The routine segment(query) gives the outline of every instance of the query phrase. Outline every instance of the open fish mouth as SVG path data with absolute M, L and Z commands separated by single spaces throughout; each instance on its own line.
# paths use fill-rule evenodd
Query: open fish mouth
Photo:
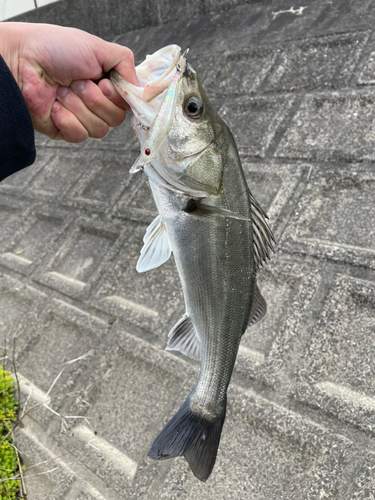
M 127 82 L 113 69 L 110 76 L 115 87 L 128 103 L 137 119 L 143 127 L 150 127 L 160 109 L 164 98 L 163 94 L 167 90 L 171 83 L 176 69 L 182 56 L 181 49 L 178 45 L 169 45 L 146 57 L 144 61 L 136 67 L 136 74 L 140 85 L 134 85 Z

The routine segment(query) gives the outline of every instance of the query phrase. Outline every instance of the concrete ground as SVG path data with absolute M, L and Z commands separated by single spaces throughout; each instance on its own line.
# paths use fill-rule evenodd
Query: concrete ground
M 272 261 L 259 272 L 260 288 L 268 304 L 267 318 L 244 334 L 229 391 L 228 410 L 215 468 L 206 485 L 195 479 L 183 457 L 158 463 L 147 458 L 147 451 L 155 436 L 193 388 L 200 365 L 165 349 L 168 331 L 184 311 L 183 298 L 173 259 L 159 269 L 138 275 L 135 268 L 146 228 L 156 214 L 150 191 L 140 175 L 130 176 L 128 171 L 139 151 L 129 121 L 101 140 L 73 146 L 37 137 L 38 159 L 33 166 L 0 183 L 0 336 L 9 348 L 16 337 L 16 360 L 24 407 L 29 410 L 15 436 L 27 469 L 28 500 L 203 499 L 285 500 L 316 499 L 358 500 L 375 498 L 375 140 L 375 41 L 374 37 L 375 3 L 368 0 L 339 1 L 311 0 L 297 4 L 287 1 L 211 5 L 166 23 L 132 30 L 115 38 L 132 49 L 139 63 L 149 52 L 173 42 L 190 49 L 189 59 L 198 73 L 211 101 L 234 133 L 250 188 L 268 214 L 278 243 Z M 47 20 L 52 18 L 53 8 L 61 8 L 60 2 L 49 6 Z

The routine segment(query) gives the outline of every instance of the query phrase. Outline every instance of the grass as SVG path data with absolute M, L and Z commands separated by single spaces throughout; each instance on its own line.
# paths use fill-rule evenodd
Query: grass
M 13 395 L 17 389 L 15 381 L 11 376 L 10 372 L 6 371 L 0 365 L 0 443 L 2 443 L 0 447 L 0 500 L 15 500 L 19 498 L 20 488 L 20 480 L 11 479 L 18 473 L 19 465 L 17 454 L 12 442 L 12 422 L 16 422 L 16 417 L 18 405 Z

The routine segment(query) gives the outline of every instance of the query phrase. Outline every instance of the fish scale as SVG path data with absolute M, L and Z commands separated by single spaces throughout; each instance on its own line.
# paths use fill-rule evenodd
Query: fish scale
M 227 126 L 211 106 L 194 71 L 181 53 L 178 60 L 178 46 L 169 46 L 147 58 L 147 74 L 152 76 L 152 63 L 159 69 L 161 52 L 166 75 L 155 73 L 155 78 L 166 87 L 150 101 L 146 115 L 149 122 L 154 117 L 150 127 L 141 121 L 146 99 L 141 97 L 143 90 L 126 82 L 114 71 L 111 78 L 117 89 L 130 105 L 140 129 L 141 155 L 131 173 L 142 169 L 147 176 L 159 215 L 147 230 L 136 270 L 143 272 L 163 264 L 173 252 L 185 299 L 186 313 L 170 332 L 167 349 L 177 350 L 202 362 L 199 377 L 192 391 L 181 407 L 156 438 L 149 451 L 150 458 L 161 460 L 184 455 L 196 477 L 202 481 L 208 480 L 214 466 L 225 417 L 227 391 L 242 336 L 248 325 L 260 320 L 266 312 L 266 304 L 257 287 L 256 270 L 266 259 L 273 240 L 264 212 L 249 191 L 233 137 Z M 145 89 L 160 88 L 151 81 L 145 83 Z M 160 123 L 168 123 L 160 134 Z M 170 67 L 166 62 L 170 52 Z M 143 72 L 141 64 L 137 71 Z

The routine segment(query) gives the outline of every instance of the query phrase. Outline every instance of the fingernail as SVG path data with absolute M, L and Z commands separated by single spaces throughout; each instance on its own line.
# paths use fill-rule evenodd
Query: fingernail
M 69 88 L 67 87 L 59 87 L 57 90 L 57 95 L 62 98 L 66 96 L 69 90 Z
M 102 91 L 103 93 L 106 97 L 113 97 L 115 95 L 115 91 L 113 87 L 109 82 L 106 86 L 105 85 Z
M 76 93 L 79 93 L 84 91 L 86 82 L 83 80 L 77 80 L 79 81 L 74 81 L 71 85 L 72 90 Z
M 61 106 L 57 101 L 55 101 L 52 107 L 52 112 L 56 112 L 60 110 Z

